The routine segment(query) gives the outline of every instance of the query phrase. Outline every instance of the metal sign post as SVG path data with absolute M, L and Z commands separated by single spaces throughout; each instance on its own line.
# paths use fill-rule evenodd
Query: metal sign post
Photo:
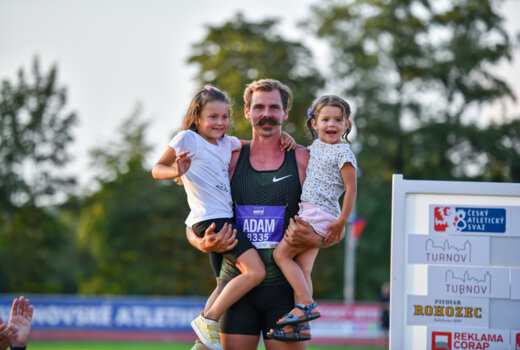
M 356 252 L 357 240 L 353 234 L 353 223 L 349 222 L 346 227 L 345 248 L 345 255 L 344 278 L 344 303 L 349 304 L 353 303 L 355 299 L 355 270 Z

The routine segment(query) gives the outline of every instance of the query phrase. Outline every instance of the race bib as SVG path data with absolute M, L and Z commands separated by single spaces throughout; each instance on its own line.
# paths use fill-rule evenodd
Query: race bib
M 285 212 L 285 206 L 240 206 L 236 205 L 236 224 L 247 236 L 253 245 L 258 249 L 266 249 L 276 247 L 283 237 L 283 232 Z

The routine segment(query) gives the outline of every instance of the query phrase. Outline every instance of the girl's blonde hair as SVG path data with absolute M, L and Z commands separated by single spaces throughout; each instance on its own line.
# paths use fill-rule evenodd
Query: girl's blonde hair
M 224 102 L 229 105 L 229 101 L 227 96 L 223 92 L 216 88 L 210 85 L 207 85 L 195 95 L 192 100 L 185 116 L 182 123 L 181 130 L 192 130 L 198 132 L 197 123 L 200 116 L 202 110 L 207 103 L 215 101 Z M 228 106 L 229 114 L 231 114 L 231 110 Z
M 342 111 L 344 120 L 348 121 L 351 115 L 351 109 L 349 104 L 343 99 L 335 95 L 325 95 L 318 98 L 313 102 L 311 107 L 308 111 L 306 125 L 310 135 L 309 134 L 310 141 L 316 138 L 317 132 L 312 126 L 311 120 L 317 118 L 322 108 L 326 106 L 334 106 L 339 107 Z M 346 130 L 345 130 L 341 136 L 343 139 L 349 143 L 348 136 L 352 128 L 352 123 L 350 123 Z

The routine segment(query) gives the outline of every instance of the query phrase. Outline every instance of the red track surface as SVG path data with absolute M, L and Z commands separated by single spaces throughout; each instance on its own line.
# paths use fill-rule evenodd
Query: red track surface
M 33 330 L 31 333 L 31 339 L 54 340 L 84 340 L 111 341 L 115 340 L 120 341 L 151 341 L 174 342 L 190 342 L 195 341 L 196 335 L 192 332 L 183 333 L 177 332 L 127 331 L 86 330 Z M 335 344 L 364 345 L 368 346 L 380 344 L 380 339 L 340 338 L 315 338 L 309 343 L 316 344 Z

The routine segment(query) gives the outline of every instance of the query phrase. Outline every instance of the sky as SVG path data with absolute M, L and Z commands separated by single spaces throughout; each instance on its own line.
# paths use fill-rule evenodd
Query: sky
M 70 149 L 74 159 L 67 168 L 67 172 L 75 175 L 83 186 L 89 183 L 94 173 L 88 169 L 88 150 L 113 141 L 123 120 L 130 115 L 138 103 L 142 105 L 142 115 L 150 124 L 147 140 L 154 148 L 147 160 L 147 166 L 151 167 L 164 151 L 172 134 L 179 126 L 193 94 L 199 88 L 194 80 L 197 67 L 186 63 L 193 43 L 201 41 L 206 33 L 206 25 L 219 25 L 229 20 L 240 10 L 249 21 L 275 17 L 281 20 L 280 29 L 286 38 L 308 42 L 308 34 L 295 25 L 310 14 L 309 7 L 318 0 L 274 0 L 252 1 L 228 0 L 215 1 L 203 0 L 182 1 L 166 0 L 0 0 L 0 80 L 15 81 L 17 71 L 22 68 L 29 71 L 34 57 L 38 56 L 45 73 L 53 63 L 58 65 L 58 84 L 67 88 L 68 96 L 67 111 L 76 111 L 80 123 L 74 127 L 75 142 Z M 520 100 L 520 54 L 517 49 L 513 64 L 505 63 L 496 68 L 496 73 L 506 78 Z M 520 0 L 506 0 L 501 10 L 506 18 L 506 29 L 511 33 L 520 31 Z M 518 104 L 508 106 L 505 115 L 520 115 L 520 108 Z M 491 117 L 504 114 L 497 104 L 489 112 Z M 319 58 L 327 57 L 317 44 L 315 55 Z

